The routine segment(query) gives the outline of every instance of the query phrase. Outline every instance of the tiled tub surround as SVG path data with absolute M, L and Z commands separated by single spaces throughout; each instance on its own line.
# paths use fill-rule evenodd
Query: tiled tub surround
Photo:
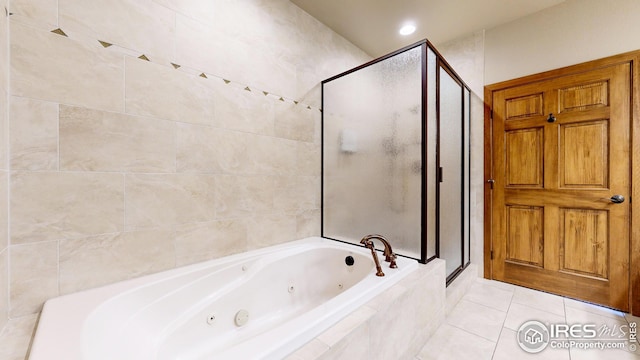
M 0 325 L 11 319 L 2 336 L 0 358 L 23 359 L 29 340 L 17 335 L 26 335 L 46 299 L 147 274 L 318 234 L 320 230 L 320 80 L 367 61 L 371 58 L 286 0 L 165 1 L 161 0 L 11 0 L 10 17 L 0 16 L 0 55 L 10 54 L 10 61 L 0 61 L 0 83 L 7 83 L 5 66 L 10 68 L 12 82 L 0 91 L 0 190 L 0 215 Z M 50 31 L 60 28 L 68 37 Z
M 108 359 L 208 359 L 212 357 L 223 359 L 281 359 L 318 335 L 345 316 L 349 319 L 359 318 L 363 310 L 372 316 L 378 310 L 382 311 L 380 323 L 402 322 L 407 327 L 398 327 L 398 331 L 410 330 L 414 337 L 394 342 L 393 349 L 398 356 L 403 354 L 414 355 L 418 350 L 414 341 L 423 343 L 429 332 L 423 333 L 424 326 L 438 326 L 429 322 L 443 308 L 438 298 L 444 275 L 438 277 L 438 264 L 421 266 L 415 260 L 399 257 L 397 270 L 384 265 L 385 277 L 376 277 L 374 264 L 368 249 L 321 238 L 313 237 L 235 255 L 53 299 L 47 302 L 42 313 L 30 355 L 30 360 L 49 359 L 89 360 Z M 240 325 L 234 318 L 240 309 L 248 312 L 248 322 Z M 404 294 L 414 300 L 392 300 L 389 295 Z M 382 326 L 377 336 L 388 335 L 389 326 Z M 344 262 L 349 255 L 355 260 L 350 266 Z M 332 336 L 336 343 L 340 334 L 334 332 Z M 379 295 L 392 287 L 392 293 Z
M 445 261 L 440 259 L 435 259 L 412 273 L 395 285 L 361 307 L 316 338 L 286 358 L 286 360 L 309 360 L 320 359 L 324 360 L 343 359 L 365 360 L 414 359 L 445 319 Z

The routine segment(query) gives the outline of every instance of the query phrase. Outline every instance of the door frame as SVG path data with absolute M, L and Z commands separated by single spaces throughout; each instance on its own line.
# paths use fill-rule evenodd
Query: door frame
M 584 72 L 617 64 L 629 63 L 631 70 L 631 88 L 630 111 L 631 129 L 630 160 L 631 164 L 630 227 L 629 299 L 630 313 L 636 316 L 640 316 L 640 50 L 638 50 L 540 73 L 488 85 L 484 89 L 484 234 L 484 277 L 492 280 L 492 248 L 493 242 L 491 225 L 492 221 L 492 185 L 488 180 L 493 178 L 493 160 L 492 125 L 493 93 L 508 88 L 530 83 Z

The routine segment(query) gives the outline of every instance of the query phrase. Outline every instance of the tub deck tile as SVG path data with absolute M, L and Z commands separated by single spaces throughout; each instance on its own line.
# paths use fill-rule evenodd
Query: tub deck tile
M 376 310 L 367 306 L 363 306 L 353 312 L 333 326 L 317 337 L 317 339 L 332 347 L 334 346 L 359 328 L 364 324 L 365 324 L 376 314 Z

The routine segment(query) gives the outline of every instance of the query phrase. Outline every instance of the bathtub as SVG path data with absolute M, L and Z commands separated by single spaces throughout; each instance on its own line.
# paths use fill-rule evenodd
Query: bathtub
M 29 359 L 101 360 L 236 359 L 281 359 L 317 336 L 344 317 L 418 268 L 418 263 L 414 260 L 398 257 L 398 269 L 389 269 L 388 263 L 382 262 L 384 277 L 375 277 L 375 268 L 369 249 L 320 238 L 314 237 L 205 262 L 52 299 L 45 303 L 33 342 Z M 353 260 L 353 265 L 347 265 L 349 255 Z

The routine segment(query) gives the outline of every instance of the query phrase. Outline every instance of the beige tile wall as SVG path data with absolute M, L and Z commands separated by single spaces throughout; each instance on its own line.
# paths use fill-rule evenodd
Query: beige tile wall
M 9 132 L 12 134 L 9 145 L 11 149 L 10 164 L 12 170 L 31 170 L 35 171 L 58 170 L 58 104 L 39 100 L 19 97 L 10 97 L 10 112 L 14 118 L 22 119 L 10 123 Z
M 9 282 L 8 275 L 9 254 L 8 241 L 8 134 L 9 85 L 8 83 L 9 75 L 9 27 L 5 9 L 8 7 L 8 0 L 0 0 L 0 330 L 4 327 L 7 322 L 7 317 L 9 304 L 8 297 Z
M 25 25 L 16 21 L 11 21 L 10 51 L 11 81 L 11 95 L 88 107 L 102 110 L 117 111 L 124 111 L 124 58 L 113 52 L 101 51 L 99 43 L 95 45 L 74 41 L 66 37 Z
M 286 0 L 207 1 L 123 0 L 12 0 L 11 37 L 7 42 L 7 17 L 0 13 L 0 55 L 4 59 L 10 49 L 10 62 L 0 61 L 0 290 L 0 328 L 6 323 L 6 311 L 14 324 L 38 313 L 47 298 L 225 255 L 320 234 L 320 80 L 367 61 L 369 57 Z M 10 93 L 7 82 L 7 62 L 10 66 Z M 59 27 L 67 36 L 50 32 Z M 12 349 L 8 352 L 23 354 L 25 349 Z M 12 229 L 7 240 L 7 218 Z

